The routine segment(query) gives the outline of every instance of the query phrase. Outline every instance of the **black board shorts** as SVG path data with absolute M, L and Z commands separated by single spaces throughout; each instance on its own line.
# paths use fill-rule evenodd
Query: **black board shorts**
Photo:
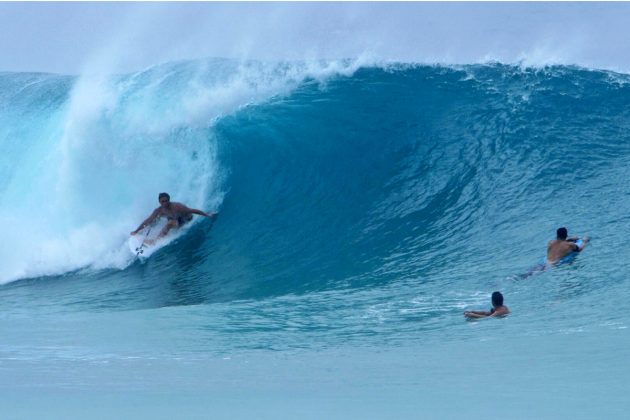
M 192 220 L 192 215 L 188 215 L 186 216 L 180 216 L 176 218 L 170 217 L 168 218 L 169 222 L 171 220 L 176 220 L 178 224 L 178 227 L 181 227 Z

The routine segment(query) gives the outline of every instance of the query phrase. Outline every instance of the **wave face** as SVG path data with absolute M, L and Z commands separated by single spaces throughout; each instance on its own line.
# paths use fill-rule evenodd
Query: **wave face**
M 498 64 L 460 67 L 416 66 L 367 67 L 323 83 L 307 80 L 290 94 L 241 111 L 220 120 L 215 127 L 219 160 L 228 170 L 221 220 L 212 236 L 212 254 L 204 255 L 202 241 L 183 252 L 200 254 L 203 263 L 196 267 L 213 286 L 200 292 L 200 302 L 216 299 L 257 299 L 275 295 L 302 294 L 332 290 L 359 290 L 406 285 L 423 285 L 430 296 L 457 289 L 471 281 L 503 287 L 545 257 L 546 241 L 554 237 L 556 228 L 566 225 L 578 235 L 590 233 L 623 241 L 618 222 L 628 218 L 618 206 L 605 204 L 624 200 L 630 150 L 627 76 L 569 67 L 523 68 Z M 604 204 L 607 209 L 593 218 L 594 209 Z
M 179 241 L 151 258 L 149 275 L 160 277 L 174 271 L 183 278 L 205 279 L 191 300 L 198 302 L 385 284 L 402 279 L 431 279 L 433 275 L 472 266 L 479 275 L 499 277 L 514 269 L 514 240 L 520 254 L 540 255 L 541 242 L 559 225 L 584 226 L 588 216 L 582 201 L 593 191 L 618 197 L 620 186 L 607 183 L 624 175 L 628 156 L 627 76 L 568 67 L 526 68 L 498 65 L 453 67 L 421 66 L 352 67 L 349 63 L 337 65 L 240 64 L 226 59 L 167 64 L 136 74 L 106 78 L 75 78 L 35 74 L 1 74 L 1 160 L 0 212 L 7 225 L 0 282 L 76 272 L 116 276 L 134 267 L 123 240 L 156 205 L 157 192 L 169 191 L 175 200 L 222 213 L 214 231 L 208 223 L 198 223 Z

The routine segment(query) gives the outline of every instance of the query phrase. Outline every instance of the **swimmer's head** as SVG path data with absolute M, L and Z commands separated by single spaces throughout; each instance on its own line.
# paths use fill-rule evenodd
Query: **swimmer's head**
M 492 305 L 495 307 L 499 307 L 503 305 L 503 296 L 499 291 L 495 291 L 492 295 Z
M 562 228 L 557 229 L 557 239 L 564 240 L 567 238 L 568 234 L 568 232 L 566 228 L 564 227 L 560 227 Z

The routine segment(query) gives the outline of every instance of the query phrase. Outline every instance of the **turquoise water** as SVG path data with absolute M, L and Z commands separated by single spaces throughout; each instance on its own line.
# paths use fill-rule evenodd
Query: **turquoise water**
M 0 251 L 0 382 L 2 407 L 14 418 L 453 418 L 500 413 L 510 418 L 625 418 L 629 407 L 624 386 L 630 377 L 625 351 L 629 341 L 625 233 L 629 196 L 630 79 L 626 75 L 574 67 L 527 68 L 497 64 L 450 67 L 406 65 L 362 66 L 355 63 L 238 63 L 223 59 L 168 63 L 139 73 L 105 78 L 80 78 L 41 74 L 0 73 L 0 214 L 6 225 Z M 200 219 L 175 240 L 141 262 L 128 252 L 126 237 L 155 207 L 161 190 L 192 207 L 221 211 L 215 224 Z M 546 243 L 562 225 L 573 235 L 590 235 L 591 243 L 574 261 L 526 278 L 521 276 L 545 257 Z M 503 319 L 466 321 L 461 313 L 468 309 L 487 309 L 494 290 L 501 290 L 513 314 Z

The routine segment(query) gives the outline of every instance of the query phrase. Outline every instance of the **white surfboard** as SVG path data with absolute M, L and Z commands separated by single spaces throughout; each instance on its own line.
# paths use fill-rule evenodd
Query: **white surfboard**
M 130 236 L 127 242 L 129 249 L 133 255 L 146 258 L 158 249 L 162 247 L 167 242 L 166 238 L 157 240 L 159 233 L 167 221 L 159 219 L 152 227 L 147 227 L 135 235 Z
M 128 245 L 131 252 L 135 255 L 140 256 L 144 253 L 148 246 L 144 244 L 144 236 L 137 234 L 131 236 L 128 240 Z

